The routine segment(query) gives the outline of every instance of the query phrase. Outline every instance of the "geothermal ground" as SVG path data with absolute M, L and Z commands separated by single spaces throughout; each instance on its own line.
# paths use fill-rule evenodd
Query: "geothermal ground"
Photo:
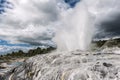
M 40 55 L 35 56 L 28 59 L 21 65 L 13 69 L 12 69 L 5 74 L 4 75 L 3 74 L 1 79 L 6 80 L 120 80 L 120 64 L 119 60 L 120 60 L 119 48 L 108 48 L 110 49 L 106 49 L 99 51 L 92 52 L 88 51 L 85 52 L 77 50 L 78 51 L 68 52 L 54 52 L 46 54 Z

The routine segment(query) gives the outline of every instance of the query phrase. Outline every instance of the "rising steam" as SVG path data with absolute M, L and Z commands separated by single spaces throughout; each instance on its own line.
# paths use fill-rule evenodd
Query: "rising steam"
M 83 2 L 78 3 L 74 9 L 70 9 L 66 11 L 63 12 L 62 15 L 61 21 L 62 23 L 61 27 L 56 34 L 56 36 L 54 40 L 55 40 L 58 46 L 58 49 L 61 50 L 68 50 L 68 51 L 80 49 L 80 50 L 84 50 L 88 49 L 89 45 L 91 42 L 94 30 L 93 25 L 93 19 L 91 17 L 90 13 L 88 11 L 88 7 L 87 7 L 85 2 L 81 1 Z

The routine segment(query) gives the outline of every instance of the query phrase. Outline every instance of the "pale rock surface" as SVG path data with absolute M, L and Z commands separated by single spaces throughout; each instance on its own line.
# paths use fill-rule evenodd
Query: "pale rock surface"
M 107 53 L 103 51 L 99 52 L 85 52 L 81 51 L 77 50 L 79 51 L 69 52 L 54 52 L 47 54 L 39 55 L 32 57 L 25 61 L 25 63 L 18 67 L 14 69 L 12 73 L 8 76 L 8 80 L 120 80 L 120 55 L 118 54 L 111 53 Z

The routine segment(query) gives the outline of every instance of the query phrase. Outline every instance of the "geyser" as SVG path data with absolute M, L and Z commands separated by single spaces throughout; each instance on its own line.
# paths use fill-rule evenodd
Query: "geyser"
M 92 23 L 92 19 L 89 13 L 88 8 L 86 5 L 87 4 L 83 1 L 82 1 L 78 3 L 75 8 L 68 9 L 66 12 L 66 10 L 61 13 L 61 22 L 62 22 L 60 26 L 62 26 L 56 31 L 56 35 L 54 39 L 54 40 L 57 44 L 57 46 L 58 50 L 63 51 L 69 51 L 78 50 L 76 49 L 84 50 L 88 49 L 90 43 L 91 43 L 93 32 L 94 31 Z

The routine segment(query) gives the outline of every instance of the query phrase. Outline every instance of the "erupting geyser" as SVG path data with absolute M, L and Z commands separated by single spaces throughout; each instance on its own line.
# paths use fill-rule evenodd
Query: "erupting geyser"
M 55 36 L 54 40 L 57 44 L 58 48 L 58 50 L 65 51 L 69 51 L 78 50 L 76 49 L 84 50 L 88 49 L 90 43 L 91 43 L 93 31 L 94 30 L 93 27 L 92 21 L 93 21 L 87 7 L 85 2 L 84 1 L 80 1 L 82 2 L 78 3 L 74 9 L 68 9 L 66 12 L 66 10 L 62 12 L 61 16 L 62 16 L 61 20 L 62 24 L 60 29 L 59 30 L 58 32 L 57 30 L 56 37 Z M 66 27 L 63 27 L 64 26 Z

